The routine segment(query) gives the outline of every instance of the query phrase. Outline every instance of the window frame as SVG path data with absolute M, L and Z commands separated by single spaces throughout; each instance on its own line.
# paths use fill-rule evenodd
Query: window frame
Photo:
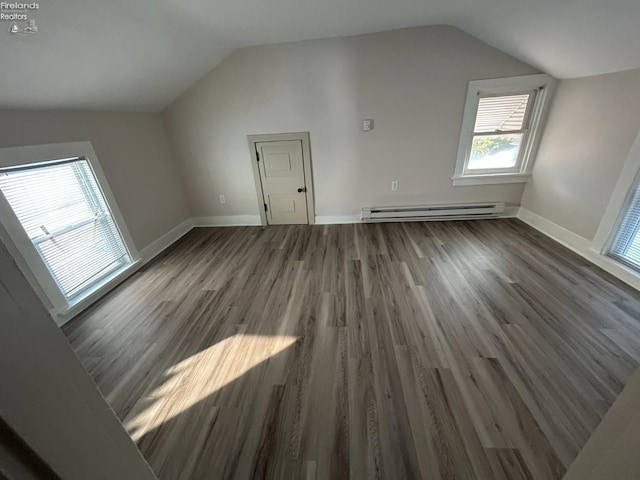
M 555 89 L 555 79 L 545 74 L 469 81 L 460 135 L 456 164 L 452 178 L 454 186 L 511 183 L 524 183 L 528 181 L 533 165 L 533 160 L 539 144 L 549 105 Z M 470 158 L 472 142 L 475 136 L 491 135 L 489 133 L 474 133 L 479 102 L 481 98 L 522 94 L 535 92 L 532 97 L 533 103 L 527 107 L 523 132 L 523 136 L 515 167 L 496 169 L 469 169 L 468 165 Z
M 636 275 L 640 275 L 640 266 L 629 261 L 625 258 L 613 252 L 615 241 L 623 225 L 626 216 L 632 204 L 637 191 L 640 190 L 640 169 L 633 178 L 633 180 L 626 193 L 624 200 L 612 225 L 606 240 L 600 249 L 601 254 L 614 261 L 633 271 Z
M 87 306 L 104 292 L 119 282 L 139 262 L 141 258 L 118 206 L 91 142 L 86 141 L 66 143 L 4 148 L 0 148 L 0 168 L 18 168 L 25 165 L 49 162 L 67 158 L 75 158 L 86 160 L 109 209 L 113 220 L 122 238 L 131 261 L 97 282 L 78 295 L 67 299 L 19 221 L 4 195 L 0 191 L 0 223 L 4 231 L 0 233 L 17 263 L 38 294 L 48 307 L 51 314 L 58 324 L 62 324 Z

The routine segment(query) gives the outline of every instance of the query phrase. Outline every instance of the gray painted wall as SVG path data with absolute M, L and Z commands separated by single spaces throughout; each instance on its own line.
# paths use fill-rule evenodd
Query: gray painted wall
M 591 77 L 560 81 L 533 170 L 533 178 L 526 187 L 522 200 L 523 207 L 589 240 L 593 239 L 625 162 L 640 128 L 640 69 Z
M 358 214 L 362 206 L 481 201 L 497 200 L 519 205 L 523 184 L 461 187 L 452 187 L 451 178 L 454 168 L 468 80 L 514 76 L 537 73 L 535 69 L 453 27 L 438 26 L 406 29 L 367 35 L 253 47 L 237 50 L 162 113 L 179 162 L 192 215 L 199 216 L 258 215 L 258 207 L 246 136 L 252 134 L 310 131 L 317 216 Z M 360 130 L 363 118 L 375 119 L 375 129 L 369 133 Z M 390 192 L 391 180 L 399 180 L 399 193 Z M 226 195 L 227 204 L 221 205 L 217 199 L 220 194 Z
M 638 480 L 640 472 L 640 369 L 637 369 L 585 445 L 569 468 L 563 480 Z
M 151 480 L 155 477 L 137 449 L 75 356 L 63 334 L 48 315 L 2 243 L 0 243 L 0 386 L 0 417 L 64 480 L 114 480 Z
M 77 141 L 91 141 L 136 246 L 139 250 L 147 246 L 189 217 L 183 189 L 160 116 L 156 114 L 44 111 L 39 112 L 0 110 L 0 147 L 8 147 Z

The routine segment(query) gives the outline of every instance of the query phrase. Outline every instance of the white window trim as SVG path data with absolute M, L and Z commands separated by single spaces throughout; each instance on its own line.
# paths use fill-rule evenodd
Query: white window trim
M 640 273 L 636 270 L 607 255 L 608 251 L 631 195 L 631 191 L 640 175 L 640 134 L 639 132 L 623 166 L 593 240 L 589 240 L 565 229 L 533 213 L 521 208 L 518 216 L 527 223 L 540 230 L 634 288 L 640 291 Z
M 640 180 L 640 132 L 636 138 L 634 143 L 620 173 L 620 174 L 593 240 L 591 247 L 592 251 L 601 255 L 608 257 L 608 252 L 633 195 L 633 190 L 635 186 Z M 640 276 L 636 270 L 633 270 L 637 276 Z
M 545 74 L 532 75 L 484 80 L 469 81 L 462 123 L 455 170 L 452 178 L 454 186 L 512 183 L 526 183 L 529 179 L 548 112 L 548 108 L 554 93 L 556 81 L 551 77 Z M 530 117 L 529 129 L 522 146 L 520 167 L 518 171 L 507 172 L 503 171 L 494 172 L 466 173 L 465 168 L 469 158 L 478 105 L 479 95 L 517 93 L 538 90 Z
M 616 232 L 618 223 L 622 218 L 623 210 L 628 203 L 635 180 L 640 177 L 640 134 L 639 132 L 625 161 L 594 238 L 590 240 L 555 223 L 521 207 L 518 213 L 518 218 L 587 259 L 589 261 L 626 283 L 640 292 L 640 273 L 636 270 L 607 255 L 610 245 Z
M 91 143 L 85 140 L 84 142 L 77 142 L 6 148 L 0 148 L 0 168 L 11 167 L 60 159 L 77 157 L 87 160 L 94 174 L 131 259 L 131 263 L 117 270 L 77 297 L 71 300 L 67 300 L 51 275 L 32 242 L 27 235 L 6 199 L 0 191 L 0 222 L 6 235 L 1 235 L 14 255 L 16 262 L 41 298 L 49 306 L 50 312 L 56 323 L 61 324 L 89 305 L 100 296 L 125 278 L 140 261 L 140 255 L 135 245 Z

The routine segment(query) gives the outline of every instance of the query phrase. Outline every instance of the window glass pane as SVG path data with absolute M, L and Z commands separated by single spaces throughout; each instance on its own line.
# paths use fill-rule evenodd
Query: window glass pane
M 512 131 L 519 131 L 523 129 L 530 98 L 531 94 L 519 94 L 517 95 L 497 96 L 483 97 L 479 99 L 478 108 L 474 129 L 474 133 L 490 133 Z
M 515 167 L 517 163 L 519 151 L 523 136 L 523 134 L 504 134 L 502 135 L 480 135 L 474 136 L 469 161 L 467 167 L 468 170 L 479 169 L 506 169 Z
M 130 262 L 126 248 L 87 160 L 77 159 L 22 168 L 0 171 L 0 188 L 27 234 L 33 243 L 66 298 L 73 297 L 125 264 Z
M 612 243 L 609 255 L 617 258 L 634 267 L 640 268 L 640 186 L 636 185 L 634 194 Z

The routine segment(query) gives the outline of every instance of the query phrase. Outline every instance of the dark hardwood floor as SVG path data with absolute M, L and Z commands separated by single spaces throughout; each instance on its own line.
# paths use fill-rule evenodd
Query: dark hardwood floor
M 518 221 L 508 220 L 320 226 L 198 228 L 64 329 L 78 355 L 160 479 L 276 478 L 283 479 L 560 479 L 640 361 L 640 295 L 597 268 Z

